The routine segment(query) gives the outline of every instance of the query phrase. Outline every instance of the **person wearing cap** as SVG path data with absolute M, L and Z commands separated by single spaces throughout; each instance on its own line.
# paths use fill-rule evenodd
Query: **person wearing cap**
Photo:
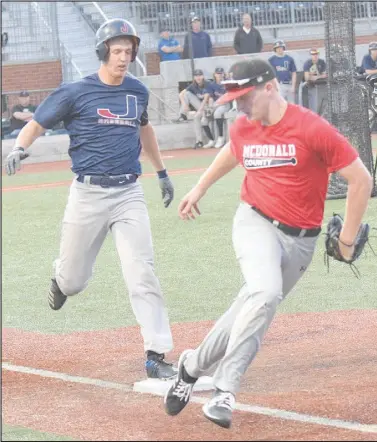
M 368 54 L 367 54 L 363 57 L 362 64 L 362 68 L 365 73 L 365 74 L 369 75 L 373 74 L 377 74 L 377 41 L 369 43 L 368 48 Z
M 180 54 L 183 50 L 178 41 L 170 35 L 170 31 L 166 28 L 161 31 L 161 37 L 158 44 L 158 50 L 161 62 L 165 61 L 169 61 L 180 60 Z
M 280 93 L 275 71 L 269 62 L 260 58 L 236 62 L 231 68 L 233 78 L 224 82 L 227 91 L 218 101 L 223 104 L 236 99 L 238 108 L 243 113 L 230 128 L 230 141 L 221 150 L 193 188 L 180 202 L 178 212 L 181 220 L 193 220 L 200 212 L 198 204 L 212 185 L 240 164 L 245 172 L 241 192 L 241 201 L 234 218 L 232 233 L 234 250 L 244 278 L 244 284 L 230 307 L 215 324 L 195 350 L 186 350 L 180 355 L 177 376 L 164 398 L 165 411 L 170 415 L 178 415 L 188 403 L 196 381 L 200 376 L 213 375 L 214 396 L 203 406 L 204 416 L 221 427 L 230 428 L 232 420 L 232 413 L 243 376 L 256 356 L 280 304 L 296 285 L 310 265 L 320 234 L 330 173 L 338 172 L 348 183 L 348 194 L 346 202 L 344 223 L 340 234 L 339 249 L 346 261 L 354 254 L 354 245 L 373 187 L 372 177 L 359 157 L 358 152 L 338 130 L 320 116 L 301 106 L 287 102 Z M 221 277 L 221 268 L 217 267 L 215 278 Z M 218 238 L 213 239 L 214 248 Z
M 201 148 L 203 147 L 202 134 L 202 125 L 201 121 L 204 114 L 204 111 L 207 106 L 211 89 L 210 86 L 210 82 L 205 80 L 203 71 L 197 68 L 194 72 L 194 78 L 192 83 L 178 95 L 181 103 L 180 112 L 180 117 L 172 122 L 179 123 L 187 120 L 187 113 L 191 105 L 196 111 L 194 118 L 194 126 L 196 141 L 193 149 Z M 212 133 L 207 125 L 204 129 L 209 140 L 213 139 Z
M 233 46 L 237 53 L 237 54 L 241 54 L 260 53 L 263 47 L 263 41 L 260 33 L 252 24 L 252 19 L 249 13 L 245 13 L 242 17 L 242 26 L 239 27 L 236 32 L 234 38 Z
M 320 78 L 327 78 L 326 67 L 326 63 L 324 59 L 319 58 L 320 51 L 314 47 L 310 51 L 311 58 L 306 61 L 303 68 L 304 72 L 304 78 L 306 82 L 313 82 Z
M 206 148 L 212 147 L 221 148 L 225 144 L 224 129 L 225 113 L 231 109 L 231 103 L 226 103 L 222 105 L 217 105 L 217 101 L 226 91 L 224 86 L 222 83 L 225 77 L 225 71 L 221 66 L 215 69 L 213 76 L 215 80 L 210 82 L 210 88 L 208 104 L 209 113 L 214 120 L 217 127 L 218 136 L 216 142 L 213 137 L 209 127 L 208 117 L 205 112 L 202 120 L 202 124 L 207 134 L 209 130 L 210 135 L 208 144 L 203 147 Z M 209 129 L 206 131 L 206 126 Z
M 312 48 L 310 51 L 311 58 L 306 61 L 303 66 L 305 83 L 302 90 L 303 95 L 303 103 L 308 105 L 304 107 L 307 107 L 316 112 L 318 111 L 318 101 L 317 96 L 318 90 L 315 83 L 317 79 L 322 79 L 327 78 L 326 67 L 326 61 L 318 57 L 320 53 L 318 49 Z M 304 100 L 305 94 L 308 100 Z
M 36 106 L 30 104 L 30 95 L 28 91 L 21 91 L 18 97 L 18 103 L 12 108 L 11 115 L 11 132 L 8 136 L 10 137 L 17 136 L 21 130 L 27 123 L 33 119 L 34 114 L 36 110 Z
M 191 19 L 192 33 L 191 31 L 192 39 L 192 58 L 203 58 L 212 56 L 212 43 L 210 35 L 206 32 L 201 30 L 201 22 L 199 17 L 196 16 Z M 191 57 L 189 45 L 189 33 L 187 33 L 184 38 L 183 59 L 190 59 Z
M 280 84 L 280 89 L 285 99 L 289 102 L 294 103 L 295 101 L 295 96 L 297 75 L 297 71 L 294 59 L 292 57 L 285 53 L 286 46 L 283 40 L 275 40 L 273 47 L 273 51 L 276 53 L 271 57 L 270 56 L 269 61 L 276 71 L 277 75 L 277 79 Z

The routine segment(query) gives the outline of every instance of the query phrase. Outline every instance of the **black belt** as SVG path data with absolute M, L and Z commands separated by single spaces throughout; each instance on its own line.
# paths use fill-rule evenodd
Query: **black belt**
M 77 180 L 82 183 L 87 182 L 94 185 L 98 185 L 104 188 L 113 187 L 125 186 L 129 184 L 135 183 L 139 176 L 135 174 L 124 174 L 126 175 L 112 176 L 92 176 L 78 175 Z
M 288 81 L 280 81 L 279 83 L 287 85 L 291 85 L 293 83 L 290 81 L 286 82 Z
M 251 206 L 252 210 L 256 212 L 286 234 L 291 236 L 300 237 L 315 237 L 319 235 L 321 231 L 321 227 L 316 228 L 312 229 L 302 229 L 289 226 L 282 223 L 269 217 L 255 207 Z

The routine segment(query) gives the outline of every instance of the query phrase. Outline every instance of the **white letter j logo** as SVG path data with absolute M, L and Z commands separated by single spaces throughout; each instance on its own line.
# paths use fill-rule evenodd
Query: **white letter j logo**
M 115 114 L 111 112 L 108 108 L 97 109 L 97 114 L 104 118 L 114 119 L 133 120 L 137 119 L 137 101 L 136 96 L 132 95 L 127 95 L 126 98 L 126 113 L 124 114 Z

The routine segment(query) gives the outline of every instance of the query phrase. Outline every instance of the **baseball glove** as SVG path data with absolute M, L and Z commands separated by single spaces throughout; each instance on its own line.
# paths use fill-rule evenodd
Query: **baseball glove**
M 339 238 L 343 223 L 342 217 L 338 214 L 334 213 L 327 225 L 327 230 L 325 244 L 326 251 L 325 252 L 325 261 L 327 257 L 327 265 L 329 265 L 329 257 L 331 257 L 338 261 L 349 264 L 357 277 L 358 277 L 357 269 L 354 267 L 353 263 L 359 258 L 363 251 L 366 243 L 369 243 L 369 234 L 370 228 L 367 223 L 361 225 L 354 243 L 354 251 L 351 258 L 347 259 L 343 257 L 339 247 Z

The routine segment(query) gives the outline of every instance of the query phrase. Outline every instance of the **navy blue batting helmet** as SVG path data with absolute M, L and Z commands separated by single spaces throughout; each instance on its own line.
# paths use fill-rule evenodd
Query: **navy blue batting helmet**
M 279 47 L 283 47 L 285 51 L 286 47 L 285 42 L 282 40 L 276 40 L 273 45 L 273 50 L 274 50 Z
M 133 44 L 133 50 L 132 57 L 131 61 L 134 61 L 136 57 L 140 43 L 140 39 L 137 35 L 136 31 L 134 27 L 129 21 L 122 19 L 111 19 L 102 24 L 100 28 L 96 31 L 96 51 L 98 58 L 102 61 L 106 61 L 109 53 L 109 49 L 106 43 L 113 38 L 118 37 L 131 37 Z
M 369 51 L 372 50 L 377 50 L 377 41 L 373 41 L 375 42 L 370 42 L 368 47 Z

